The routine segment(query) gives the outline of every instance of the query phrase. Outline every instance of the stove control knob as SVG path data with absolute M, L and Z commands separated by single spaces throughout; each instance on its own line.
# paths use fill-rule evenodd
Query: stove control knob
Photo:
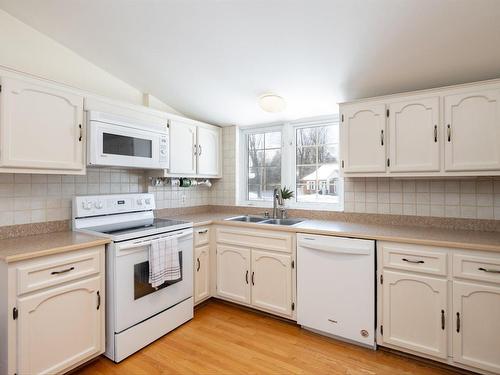
M 146 205 L 150 205 L 151 203 L 151 198 L 146 198 L 145 201 Z
M 143 204 L 143 200 L 139 198 L 138 200 L 137 198 L 137 203 L 138 205 L 142 205 Z
M 105 206 L 104 205 L 102 201 L 96 201 L 95 204 L 94 204 L 97 209 L 101 209 Z
M 92 202 L 90 201 L 83 201 L 82 204 L 83 209 L 88 210 L 90 210 L 92 207 Z

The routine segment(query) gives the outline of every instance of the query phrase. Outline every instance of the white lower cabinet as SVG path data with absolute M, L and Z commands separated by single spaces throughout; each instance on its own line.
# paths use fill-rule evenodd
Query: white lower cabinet
M 105 348 L 105 280 L 104 245 L 10 263 L 0 263 L 0 279 L 6 281 L 0 285 L 0 344 L 0 374 L 12 375 L 53 374 L 66 372 L 103 353 Z
M 80 281 L 27 296 L 19 298 L 17 303 L 19 312 L 18 323 L 18 368 L 19 374 L 48 374 L 60 372 L 75 364 L 101 352 L 101 325 L 100 276 Z
M 377 298 L 379 331 L 376 342 L 380 345 L 441 361 L 451 365 L 486 374 L 500 374 L 500 254 L 470 250 L 454 249 L 379 241 L 377 246 L 378 254 L 379 279 Z
M 230 226 L 226 227 L 219 226 L 217 230 L 217 276 L 216 293 L 217 297 L 228 300 L 291 319 L 295 319 L 295 307 L 296 281 L 294 263 L 295 256 L 294 245 L 294 234 L 265 230 L 241 229 Z
M 195 271 L 194 275 L 195 283 L 194 300 L 195 304 L 196 304 L 210 297 L 210 264 L 209 260 L 210 256 L 209 245 L 203 245 L 205 246 L 195 247 Z
M 453 286 L 453 361 L 486 370 L 496 373 L 500 373 L 500 286 L 454 281 Z
M 250 264 L 251 266 L 250 250 L 248 249 L 235 246 L 217 245 L 217 295 L 230 299 L 236 302 L 240 302 L 248 304 L 251 302 L 250 285 Z
M 287 315 L 291 315 L 292 311 L 291 301 L 292 299 L 292 278 L 291 255 L 281 254 L 277 254 L 266 251 L 252 250 L 252 271 L 251 280 L 252 286 L 251 301 L 253 306 L 258 307 L 281 314 Z
M 447 309 L 447 281 L 433 277 L 390 271 L 384 271 L 383 296 L 383 324 L 384 342 L 392 344 L 415 351 L 441 358 L 447 358 L 447 336 L 445 324 Z

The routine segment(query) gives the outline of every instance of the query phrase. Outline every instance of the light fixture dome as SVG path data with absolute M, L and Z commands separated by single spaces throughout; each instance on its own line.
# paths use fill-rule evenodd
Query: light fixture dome
M 286 105 L 285 100 L 281 96 L 271 93 L 267 93 L 260 96 L 258 101 L 260 106 L 264 111 L 272 113 L 276 113 L 281 112 L 285 109 Z

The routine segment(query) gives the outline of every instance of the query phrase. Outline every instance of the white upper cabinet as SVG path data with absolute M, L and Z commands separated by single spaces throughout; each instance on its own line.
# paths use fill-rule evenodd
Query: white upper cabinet
M 425 177 L 496 176 L 500 175 L 500 79 L 455 86 L 393 95 L 340 104 L 342 122 L 340 151 L 343 167 L 340 171 L 346 176 L 356 177 L 373 176 Z
M 10 78 L 2 78 L 2 90 L 0 96 L 0 140 L 1 152 L 0 169 L 4 171 L 32 173 L 52 173 L 81 174 L 85 172 L 83 105 L 83 96 L 69 92 L 51 85 L 37 84 L 30 83 Z
M 192 175 L 196 174 L 196 158 L 198 153 L 196 140 L 197 132 L 197 126 L 187 122 L 183 122 L 179 120 L 171 120 L 170 125 L 170 174 L 181 174 Z
M 384 172 L 386 168 L 386 110 L 385 105 L 373 105 L 365 104 L 345 107 L 342 111 L 342 123 L 341 127 L 342 149 L 342 158 L 343 170 L 346 172 Z
M 197 176 L 206 177 L 219 177 L 221 172 L 221 156 L 220 143 L 221 133 L 220 128 L 215 126 L 195 123 L 189 120 L 184 121 L 180 119 L 170 120 L 170 168 L 167 175 L 196 177 Z
M 204 127 L 199 126 L 198 129 L 197 138 L 198 148 L 197 173 L 201 175 L 218 175 L 220 172 L 220 128 L 214 126 Z
M 446 134 L 445 149 L 445 170 L 454 171 L 500 170 L 500 89 L 471 92 L 463 94 L 448 95 L 444 97 L 444 121 Z
M 440 150 L 439 143 L 440 139 L 439 114 L 439 97 L 435 97 L 416 100 L 411 100 L 389 104 L 389 144 L 390 172 L 412 172 L 419 171 L 428 172 L 440 170 Z

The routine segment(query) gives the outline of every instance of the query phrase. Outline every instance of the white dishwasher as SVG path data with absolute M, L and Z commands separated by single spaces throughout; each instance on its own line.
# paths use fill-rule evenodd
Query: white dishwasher
M 297 234 L 297 323 L 306 328 L 374 348 L 376 347 L 375 338 L 375 241 L 328 236 Z

